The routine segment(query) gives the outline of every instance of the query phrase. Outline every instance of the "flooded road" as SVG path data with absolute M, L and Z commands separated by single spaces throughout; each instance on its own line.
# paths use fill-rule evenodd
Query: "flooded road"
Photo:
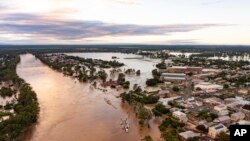
M 151 122 L 151 129 L 142 129 L 138 126 L 138 122 L 128 105 L 122 104 L 120 99 L 115 97 L 119 94 L 115 91 L 109 91 L 106 93 L 101 92 L 103 91 L 95 90 L 86 83 L 81 83 L 69 77 L 65 77 L 60 73 L 55 71 L 43 64 L 31 54 L 26 54 L 21 56 L 21 61 L 17 67 L 17 72 L 19 76 L 29 83 L 37 94 L 40 110 L 39 120 L 32 133 L 25 138 L 25 140 L 36 141 L 84 141 L 82 140 L 91 141 L 139 141 L 146 135 L 151 135 L 155 140 L 159 140 L 160 134 L 157 125 Z M 120 123 L 121 118 L 128 118 L 130 123 L 130 128 L 129 133 L 125 133 L 122 129 Z M 111 101 L 112 105 L 109 104 L 104 100 L 107 99 Z

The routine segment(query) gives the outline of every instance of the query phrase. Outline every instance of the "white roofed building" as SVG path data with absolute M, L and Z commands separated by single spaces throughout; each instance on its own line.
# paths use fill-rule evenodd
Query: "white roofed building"
M 211 127 L 209 127 L 209 130 L 208 135 L 212 138 L 216 138 L 217 135 L 223 132 L 227 132 L 228 128 L 227 130 L 227 127 L 222 124 L 219 124 Z
M 171 81 L 169 82 L 178 81 L 185 81 L 186 79 L 186 74 L 182 73 L 162 73 L 161 75 L 161 79 L 164 81 Z
M 198 137 L 201 135 L 192 131 L 185 131 L 187 132 L 183 132 L 179 133 L 179 137 L 180 136 L 182 140 L 188 140 L 190 138 Z
M 221 116 L 215 119 L 214 120 L 213 122 L 218 123 L 229 124 L 231 120 L 229 116 Z
M 232 121 L 236 121 L 243 120 L 245 118 L 245 114 L 241 112 L 239 112 L 231 114 L 231 119 Z
M 214 106 L 214 110 L 218 113 L 217 114 L 222 116 L 223 115 L 228 115 L 229 113 L 229 112 L 226 105 L 221 104 L 221 105 Z
M 215 92 L 219 90 L 222 90 L 223 88 L 224 87 L 220 85 L 214 84 L 207 82 L 200 82 L 202 83 L 198 83 L 198 84 L 194 86 L 195 89 L 200 88 L 201 90 L 209 93 L 210 92 Z
M 188 120 L 188 119 L 185 113 L 184 113 L 180 111 L 176 111 L 174 112 L 173 113 L 173 117 L 177 118 L 180 122 L 186 123 Z
M 177 97 L 164 98 L 160 98 L 159 101 L 161 103 L 167 107 L 169 107 L 169 106 L 168 102 L 171 101 L 181 98 L 181 96 L 175 96 Z
M 237 122 L 239 125 L 250 125 L 250 121 L 246 120 L 241 120 Z

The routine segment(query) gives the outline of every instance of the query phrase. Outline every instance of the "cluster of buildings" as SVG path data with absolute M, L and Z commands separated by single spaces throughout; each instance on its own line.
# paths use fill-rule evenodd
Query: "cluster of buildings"
M 216 84 L 208 82 L 201 82 L 197 83 L 194 87 L 194 90 L 201 91 L 205 91 L 203 92 L 210 93 L 215 92 L 219 90 L 222 90 L 223 88 L 223 86 L 221 85 Z
M 185 124 L 184 132 L 179 133 L 179 137 L 183 140 L 188 140 L 189 138 L 200 137 L 205 138 L 211 140 L 215 139 L 219 134 L 223 132 L 229 135 L 229 126 L 233 124 L 250 125 L 250 87 L 246 83 L 246 87 L 233 87 L 232 82 L 228 82 L 221 78 L 214 77 L 226 70 L 223 70 L 216 68 L 188 67 L 188 66 L 183 67 L 177 66 L 168 66 L 166 70 L 160 70 L 161 74 L 161 80 L 164 81 L 164 86 L 169 90 L 165 97 L 161 97 L 158 101 L 170 110 L 172 117 L 176 119 L 180 122 Z M 175 92 L 170 90 L 174 87 L 172 86 L 177 86 L 181 88 L 184 92 Z M 206 132 L 199 130 L 197 126 L 203 126 Z M 233 76 L 238 75 L 244 71 L 238 70 Z M 229 87 L 225 88 L 225 84 L 229 84 Z M 191 91 L 191 94 L 188 94 L 187 91 Z M 174 101 L 176 104 L 169 104 Z M 232 78 L 232 76 L 227 76 L 225 77 Z
M 190 128 L 190 126 L 185 126 L 186 131 L 178 134 L 184 141 L 191 137 L 206 137 L 212 140 L 218 136 L 222 132 L 226 132 L 224 133 L 229 134 L 229 126 L 233 124 L 241 124 L 246 125 L 244 124 L 250 125 L 250 102 L 244 99 L 239 97 L 235 98 L 230 98 L 223 100 L 219 98 L 213 97 L 206 98 L 202 99 L 198 97 L 183 98 L 182 96 L 173 96 L 175 97 L 160 98 L 159 102 L 163 104 L 167 108 L 170 110 L 172 117 L 178 120 L 178 121 L 187 125 L 191 125 L 195 128 Z M 205 118 L 198 116 L 201 112 L 207 110 L 207 115 L 213 114 L 215 117 L 211 119 L 209 118 Z M 204 134 L 204 132 L 199 131 L 196 127 L 202 125 L 207 130 L 207 134 Z M 174 106 L 169 103 L 174 100 L 177 104 L 177 107 L 175 104 Z
M 165 70 L 160 70 L 161 74 L 161 78 L 163 81 L 178 82 L 189 80 L 187 79 L 190 78 L 197 80 L 202 79 L 208 78 L 207 77 L 215 75 L 217 73 L 221 72 L 220 70 L 216 69 L 208 69 L 200 67 L 192 67 L 174 66 L 170 66 L 172 67 L 167 67 L 167 69 Z
M 161 78 L 163 81 L 178 82 L 182 81 L 186 81 L 188 77 L 188 75 L 194 75 L 202 73 L 202 67 L 187 67 L 177 66 L 173 66 L 171 67 L 167 67 L 167 69 L 165 70 L 161 70 L 162 73 Z
M 160 79 L 166 83 L 167 84 L 175 83 L 180 84 L 187 85 L 191 83 L 192 83 L 192 88 L 194 91 L 194 93 L 203 93 L 201 92 L 209 93 L 213 93 L 219 91 L 223 89 L 223 85 L 219 84 L 218 84 L 215 82 L 211 82 L 207 80 L 207 77 L 215 75 L 215 74 L 220 72 L 219 70 L 215 69 L 204 69 L 201 67 L 186 67 L 174 66 L 170 66 L 172 67 L 167 67 L 167 69 L 165 70 L 161 70 L 161 75 Z M 243 93 L 246 91 L 242 91 Z

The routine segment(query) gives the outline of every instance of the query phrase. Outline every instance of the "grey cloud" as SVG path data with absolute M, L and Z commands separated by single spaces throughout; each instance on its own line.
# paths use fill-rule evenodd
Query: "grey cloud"
M 196 39 L 184 39 L 182 40 L 172 40 L 166 42 L 169 44 L 197 44 L 198 43 Z
M 1 4 L 0 5 L 0 11 L 7 9 L 7 7 Z
M 183 24 L 161 25 L 145 25 L 123 24 L 117 24 L 107 23 L 99 21 L 88 21 L 66 20 L 59 20 L 53 19 L 43 16 L 27 14 L 11 14 L 7 15 L 0 15 L 0 33 L 25 34 L 30 34 L 32 35 L 50 37 L 61 40 L 76 40 L 85 38 L 107 36 L 112 36 L 135 35 L 167 35 L 172 33 L 181 32 L 188 32 L 205 28 L 217 26 L 223 26 L 216 24 Z

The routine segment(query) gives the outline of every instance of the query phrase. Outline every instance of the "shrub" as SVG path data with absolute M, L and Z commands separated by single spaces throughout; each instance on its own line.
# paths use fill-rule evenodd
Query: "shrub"
M 177 86 L 173 86 L 172 90 L 176 92 L 180 91 L 179 87 Z

